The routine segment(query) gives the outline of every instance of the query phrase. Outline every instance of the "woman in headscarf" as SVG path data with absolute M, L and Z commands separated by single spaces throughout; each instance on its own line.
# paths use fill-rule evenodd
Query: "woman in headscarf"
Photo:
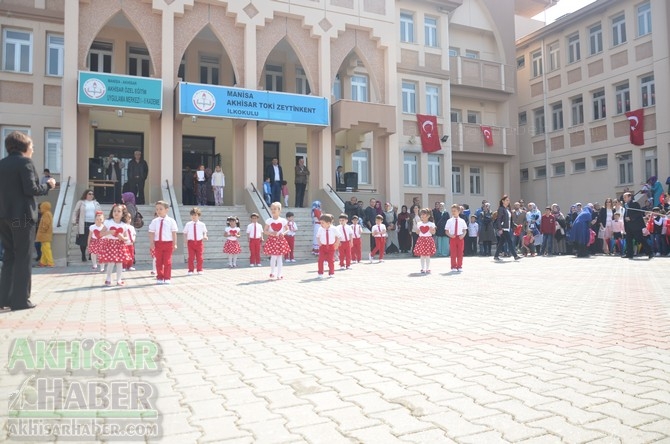
M 556 230 L 554 236 L 554 253 L 560 255 L 564 255 L 566 252 L 566 239 L 565 235 L 567 226 L 566 222 L 566 218 L 560 210 L 559 204 L 554 203 L 551 207 L 551 212 L 555 219 L 557 225 Z
M 401 206 L 401 211 L 398 215 L 397 223 L 398 227 L 398 238 L 399 248 L 401 253 L 406 253 L 410 251 L 411 245 L 411 240 L 410 227 L 411 223 L 410 218 L 410 214 L 406 205 Z
M 392 203 L 386 202 L 385 206 L 385 210 L 383 214 L 385 224 L 387 231 L 387 236 L 385 246 L 385 250 L 387 254 L 394 253 L 398 253 L 400 249 L 399 246 L 397 226 L 397 213 Z
M 492 243 L 497 240 L 492 221 L 492 212 L 490 208 L 490 202 L 485 202 L 478 217 L 479 231 L 479 241 L 483 246 L 483 256 L 491 256 L 491 251 Z
M 381 201 L 377 200 L 375 204 L 375 210 L 377 215 L 385 216 L 384 215 L 384 211 L 382 207 Z
M 130 192 L 126 192 L 122 194 L 122 201 L 131 216 L 131 221 L 135 221 L 135 215 L 137 214 L 136 199 L 134 193 Z
M 661 202 L 660 198 L 663 193 L 663 188 L 661 183 L 657 180 L 657 176 L 652 176 L 646 181 L 649 185 L 651 197 L 653 199 L 652 206 L 655 207 L 661 207 Z
M 592 230 L 591 231 L 592 213 L 591 204 L 587 204 L 577 216 L 572 227 L 572 238 L 577 250 L 577 257 L 589 257 L 588 247 L 591 240 L 591 236 Z
M 321 207 L 321 202 L 317 200 L 312 203 L 311 214 L 313 224 L 313 245 L 312 254 L 317 255 L 319 254 L 319 247 L 317 235 L 320 227 L 320 218 L 322 214 Z

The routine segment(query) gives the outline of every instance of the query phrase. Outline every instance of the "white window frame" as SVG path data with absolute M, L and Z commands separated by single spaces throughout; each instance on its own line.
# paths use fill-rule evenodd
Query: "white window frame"
M 639 37 L 652 33 L 652 25 L 651 6 L 650 2 L 647 2 L 637 6 L 637 20 L 638 28 L 637 32 Z
M 481 122 L 481 113 L 478 111 L 467 110 L 467 123 L 470 124 L 480 124 Z
M 351 75 L 351 100 L 361 102 L 369 102 L 368 93 L 368 77 L 361 74 Z
M 552 71 L 556 70 L 560 68 L 560 49 L 559 42 L 554 42 L 548 46 L 548 55 L 549 61 L 548 59 L 549 64 L 548 71 Z
M 199 60 L 199 77 L 200 83 L 206 84 L 219 85 L 220 83 L 220 76 L 221 72 L 220 67 L 220 59 L 216 56 L 200 55 Z
M 4 145 L 4 141 L 9 134 L 14 131 L 18 131 L 23 133 L 31 137 L 31 127 L 9 126 L 1 126 L 0 129 L 1 137 L 2 141 L 0 151 L 1 153 L 0 158 L 4 158 L 7 154 L 7 152 Z
M 578 159 L 574 159 L 572 162 L 572 170 L 573 174 L 577 174 L 586 172 L 586 159 L 584 158 L 580 158 Z
M 563 110 L 562 102 L 558 102 L 551 105 L 552 115 L 552 131 L 558 131 L 564 129 Z
M 517 57 L 517 70 L 521 70 L 521 69 L 525 68 L 525 55 L 520 55 L 522 56 Z
M 520 170 L 520 182 L 528 182 L 529 180 L 529 173 L 528 168 L 524 168 Z
M 361 184 L 366 185 L 370 184 L 370 165 L 371 151 L 368 149 L 361 149 L 361 150 L 354 152 L 351 157 L 352 165 L 352 170 L 358 174 L 358 181 L 359 185 Z
M 581 60 L 581 47 L 579 31 L 573 34 L 567 37 L 568 57 L 568 64 L 575 63 Z
M 62 171 L 62 130 L 54 128 L 52 129 L 45 129 L 44 158 L 44 166 L 49 169 L 51 173 L 60 174 Z
M 613 46 L 617 46 L 623 44 L 627 42 L 626 26 L 625 13 L 622 13 L 612 18 L 612 42 Z
M 30 74 L 32 73 L 33 60 L 33 33 L 30 31 L 11 28 L 4 28 L 3 33 L 2 58 L 2 71 Z M 10 46 L 13 47 L 14 56 L 11 62 L 13 66 L 9 66 L 10 61 L 8 57 Z M 23 56 L 27 51 L 27 66 L 23 66 L 22 61 Z M 19 34 L 25 36 L 25 38 L 19 38 Z M 8 35 L 11 33 L 15 35 L 12 36 Z
M 458 165 L 452 165 L 452 194 L 463 194 L 463 167 Z
M 433 187 L 441 187 L 442 185 L 441 179 L 442 175 L 441 170 L 442 160 L 443 156 L 439 155 L 431 154 L 427 155 L 428 178 L 427 185 Z
M 341 100 L 342 98 L 342 83 L 339 74 L 336 74 L 335 80 L 334 80 L 332 88 L 332 93 L 334 100 Z
M 465 58 L 476 60 L 480 59 L 480 55 L 479 51 L 471 50 L 466 49 L 465 54 Z
M 618 181 L 618 185 L 626 185 L 633 184 L 634 182 L 633 156 L 631 151 L 621 153 L 617 153 L 616 156 L 617 161 Z
M 417 187 L 419 183 L 418 178 L 418 167 L 419 157 L 417 153 L 404 152 L 403 157 L 403 182 L 404 186 L 409 187 Z
M 151 68 L 151 59 L 147 48 L 139 46 L 130 46 L 128 49 L 128 75 L 136 76 L 149 77 Z M 135 60 L 135 72 L 131 72 L 131 60 Z
M 616 111 L 618 115 L 622 114 L 631 110 L 630 97 L 630 89 L 628 81 L 627 81 L 615 86 L 615 95 Z
M 87 66 L 90 71 L 111 73 L 113 69 L 113 44 L 101 41 L 94 41 L 92 44 L 87 57 Z M 91 65 L 91 60 L 92 56 L 95 56 L 97 61 L 97 69 L 94 69 Z M 109 71 L 105 70 L 105 64 L 109 64 Z
M 46 68 L 45 66 L 46 76 L 62 77 L 64 69 L 64 36 L 61 34 L 47 33 Z M 53 61 L 55 64 L 55 72 L 51 71 Z
M 416 114 L 416 93 L 417 83 L 408 81 L 403 81 L 401 86 L 402 90 L 401 94 L 402 96 L 402 112 L 408 114 Z
M 603 50 L 603 40 L 602 25 L 600 22 L 589 27 L 589 47 L 590 55 L 595 55 L 601 53 Z
M 651 148 L 643 150 L 643 154 L 645 173 L 645 178 L 654 176 L 658 176 L 658 165 L 657 148 Z
M 579 95 L 570 99 L 571 103 L 571 118 L 572 126 L 580 125 L 584 123 L 584 111 L 583 96 Z
M 546 167 L 547 166 L 540 166 L 534 168 L 534 172 L 535 176 L 534 179 L 538 180 L 541 179 L 545 179 L 547 174 Z
M 307 95 L 311 94 L 311 89 L 305 72 L 303 68 L 298 66 L 296 69 L 296 78 L 295 82 L 296 90 L 296 94 Z
M 400 11 L 400 41 L 404 43 L 414 43 L 414 14 L 410 12 L 404 11 Z
M 542 53 L 541 49 L 531 53 L 532 67 L 532 77 L 535 78 L 539 77 L 543 75 L 543 68 Z
M 469 190 L 471 195 L 481 195 L 483 187 L 482 186 L 482 167 L 475 166 L 471 166 L 469 169 L 469 186 L 470 186 Z
M 425 46 L 429 47 L 438 48 L 438 19 L 434 17 L 426 16 L 424 19 L 424 30 Z
M 606 153 L 605 155 L 593 156 L 592 159 L 593 166 L 593 170 L 603 170 L 608 168 L 608 157 Z
M 606 110 L 606 101 L 605 92 L 603 88 L 592 93 L 592 100 L 593 120 L 600 120 L 606 118 L 607 113 Z
M 427 84 L 426 87 L 426 114 L 431 115 L 440 116 L 440 86 Z
M 462 110 L 460 109 L 454 109 L 452 108 L 450 112 L 450 119 L 451 123 L 462 123 Z
M 518 113 L 518 124 L 519 126 L 526 125 L 527 123 L 527 112 L 525 111 L 523 111 Z
M 552 171 L 553 177 L 560 177 L 565 176 L 566 171 L 565 170 L 565 162 L 557 162 L 559 163 L 552 164 Z
M 448 53 L 449 57 L 456 57 L 460 56 L 460 48 L 454 47 L 449 47 Z
M 534 135 L 544 134 L 546 130 L 545 121 L 545 111 L 543 107 L 537 108 L 533 110 Z
M 284 70 L 282 65 L 274 64 L 266 64 L 264 70 L 265 85 L 265 89 L 268 91 L 285 92 L 284 75 Z
M 651 74 L 641 77 L 640 81 L 641 83 L 641 97 L 642 107 L 655 106 L 655 80 L 654 75 L 652 72 Z

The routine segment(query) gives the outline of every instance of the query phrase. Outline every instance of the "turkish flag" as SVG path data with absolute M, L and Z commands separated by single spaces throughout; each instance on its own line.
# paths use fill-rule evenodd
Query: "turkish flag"
M 493 139 L 492 130 L 490 126 L 483 126 L 482 124 L 481 129 L 485 142 L 487 146 L 493 146 L 494 142 Z
M 441 149 L 439 136 L 437 130 L 437 123 L 436 116 L 430 115 L 425 115 L 417 114 L 417 119 L 422 145 L 422 151 L 427 153 L 439 151 Z
M 633 145 L 640 146 L 644 145 L 644 110 L 642 109 L 631 111 L 625 113 L 630 124 L 630 141 Z

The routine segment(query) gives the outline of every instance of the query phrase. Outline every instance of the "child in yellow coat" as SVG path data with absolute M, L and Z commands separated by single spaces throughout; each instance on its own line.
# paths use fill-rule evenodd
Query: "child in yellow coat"
M 41 243 L 41 257 L 39 263 L 39 267 L 54 267 L 54 262 L 51 248 L 51 244 L 53 237 L 53 216 L 51 212 L 51 204 L 46 201 L 39 204 L 39 210 L 41 214 L 41 219 L 37 230 L 36 241 Z

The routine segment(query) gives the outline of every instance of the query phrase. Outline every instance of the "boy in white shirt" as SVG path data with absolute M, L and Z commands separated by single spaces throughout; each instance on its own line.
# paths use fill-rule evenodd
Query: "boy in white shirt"
M 468 230 L 468 228 L 465 221 L 460 218 L 460 208 L 458 204 L 453 204 L 451 207 L 451 213 L 452 217 L 448 220 L 445 229 L 447 235 L 450 239 L 450 247 L 451 269 L 461 273 L 462 267 L 464 248 L 464 238 Z
M 157 217 L 153 220 L 149 226 L 150 248 L 155 252 L 156 262 L 157 284 L 171 284 L 172 257 L 173 253 L 177 248 L 177 233 L 178 229 L 176 221 L 167 215 L 170 204 L 164 201 L 158 201 L 155 206 Z
M 466 239 L 465 256 L 477 256 L 477 246 L 479 226 L 476 215 L 470 215 L 470 222 L 468 225 L 468 235 Z
M 339 224 L 337 228 L 338 237 L 340 242 L 339 249 L 339 255 L 340 269 L 342 270 L 351 268 L 353 237 L 353 232 L 352 227 L 347 224 L 348 220 L 347 214 L 341 214 L 339 217 Z
M 294 255 L 295 236 L 297 232 L 297 225 L 294 220 L 294 212 L 286 212 L 286 218 L 288 222 L 288 229 L 284 235 L 290 248 L 291 252 L 284 255 L 284 259 L 288 262 L 295 262 Z
M 195 269 L 198 275 L 203 274 L 203 263 L 204 245 L 203 240 L 207 240 L 207 229 L 205 224 L 199 220 L 201 216 L 201 210 L 196 207 L 190 211 L 191 219 L 184 227 L 183 231 L 185 248 L 188 252 L 188 275 L 194 275 L 194 261 L 196 264 Z
M 328 263 L 329 273 L 329 278 L 334 277 L 334 255 L 335 251 L 339 246 L 339 241 L 337 231 L 332 225 L 333 216 L 329 214 L 325 214 L 320 217 L 320 227 L 317 233 L 317 240 L 319 245 L 318 266 L 318 277 L 322 280 L 324 271 L 324 261 Z
M 383 262 L 384 258 L 385 246 L 385 242 L 387 235 L 386 228 L 383 223 L 383 215 L 377 215 L 375 219 L 375 225 L 372 226 L 371 230 L 371 235 L 375 242 L 375 247 L 371 252 L 369 256 L 369 262 L 372 263 L 374 257 L 377 252 L 379 252 L 379 263 Z
M 263 226 L 258 221 L 259 215 L 253 212 L 250 217 L 251 223 L 247 227 L 246 231 L 249 240 L 250 260 L 250 266 L 252 267 L 256 266 L 261 267 L 261 245 L 263 238 Z

